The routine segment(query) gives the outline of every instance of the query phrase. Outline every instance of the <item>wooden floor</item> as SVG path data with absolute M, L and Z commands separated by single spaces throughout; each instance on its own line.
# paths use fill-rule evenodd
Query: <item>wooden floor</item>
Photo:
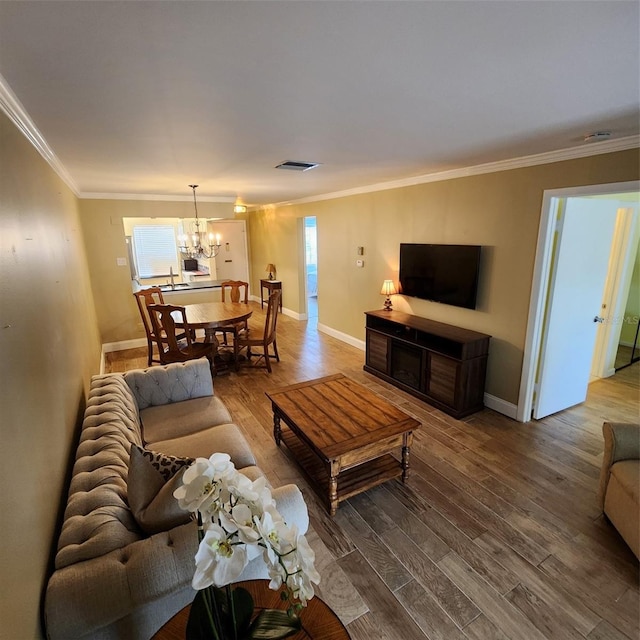
M 538 422 L 520 424 L 488 409 L 458 421 L 362 371 L 364 352 L 316 331 L 314 324 L 279 317 L 278 342 L 281 359 L 270 376 L 264 369 L 244 370 L 215 378 L 215 389 L 253 445 L 258 462 L 274 485 L 296 482 L 302 489 L 310 511 L 311 529 L 308 535 L 322 579 L 318 594 L 339 614 L 354 640 L 446 640 L 639 639 L 640 606 L 638 562 L 597 508 L 596 495 L 603 446 L 601 428 L 603 420 L 638 421 L 640 362 L 590 386 L 588 402 Z M 421 422 L 411 453 L 411 472 L 406 486 L 396 479 L 341 504 L 335 519 L 330 518 L 285 450 L 276 448 L 272 436 L 272 414 L 264 391 L 340 371 L 384 396 Z M 145 349 L 110 353 L 107 370 L 118 371 L 147 366 Z M 259 327 L 264 318 L 258 304 L 250 325 Z

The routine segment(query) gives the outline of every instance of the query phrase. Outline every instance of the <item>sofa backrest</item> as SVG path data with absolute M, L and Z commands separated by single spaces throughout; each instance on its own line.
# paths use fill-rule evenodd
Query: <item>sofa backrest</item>
M 136 399 L 139 411 L 151 406 L 164 405 L 195 398 L 213 395 L 213 384 L 209 362 L 206 358 L 179 363 L 174 363 L 161 367 L 152 367 L 147 369 L 135 370 L 124 373 L 124 379 Z
M 56 569 L 105 554 L 140 539 L 142 535 L 132 515 L 127 500 L 127 479 L 131 444 L 142 445 L 139 415 L 135 400 L 128 386 L 120 374 L 95 375 L 92 380 L 69 490 L 69 495 L 55 561 Z

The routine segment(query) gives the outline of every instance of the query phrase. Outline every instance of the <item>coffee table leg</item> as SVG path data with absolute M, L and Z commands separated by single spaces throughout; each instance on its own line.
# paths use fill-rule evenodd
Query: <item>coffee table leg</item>
M 402 481 L 405 482 L 408 476 L 409 470 L 409 452 L 410 454 L 409 435 L 405 433 L 403 436 L 402 457 Z
M 273 430 L 275 442 L 278 447 L 281 443 L 281 423 L 280 425 L 281 420 L 279 415 L 274 409 L 274 425 Z
M 340 469 L 340 465 L 333 461 L 330 464 L 329 493 L 329 508 L 330 516 L 335 516 L 338 506 L 338 493 L 337 489 L 338 483 L 338 476 Z

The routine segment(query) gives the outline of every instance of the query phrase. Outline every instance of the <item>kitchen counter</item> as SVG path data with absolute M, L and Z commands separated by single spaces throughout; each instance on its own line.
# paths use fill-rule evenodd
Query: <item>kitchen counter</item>
M 135 281 L 132 281 L 132 290 L 134 293 L 151 286 L 159 286 L 163 293 L 163 295 L 170 295 L 178 292 L 185 293 L 198 290 L 207 289 L 220 289 L 221 287 L 222 280 L 199 279 L 188 282 L 175 283 L 174 288 L 170 284 L 156 285 L 143 285 L 139 284 Z

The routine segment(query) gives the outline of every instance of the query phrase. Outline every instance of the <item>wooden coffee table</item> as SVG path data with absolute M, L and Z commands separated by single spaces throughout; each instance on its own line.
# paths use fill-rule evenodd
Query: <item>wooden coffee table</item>
M 309 478 L 314 489 L 327 504 L 331 515 L 335 515 L 340 502 L 396 477 L 406 480 L 409 468 L 409 454 L 413 431 L 419 427 L 420 423 L 368 389 L 341 374 L 337 374 L 282 388 L 266 394 L 271 399 L 274 418 L 274 437 L 277 445 L 284 441 L 296 461 Z M 395 451 L 401 451 L 400 460 L 391 454 Z M 283 430 L 281 421 L 288 427 Z

